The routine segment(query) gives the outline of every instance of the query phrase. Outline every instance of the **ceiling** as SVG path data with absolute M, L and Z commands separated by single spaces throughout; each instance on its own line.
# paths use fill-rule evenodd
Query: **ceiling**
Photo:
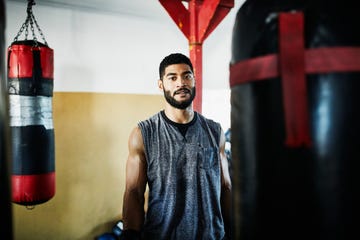
M 159 0 L 33 0 L 35 3 L 34 9 L 37 5 L 48 6 L 75 9 L 87 11 L 104 12 L 111 14 L 121 15 L 119 14 L 133 15 L 141 17 L 152 18 L 164 19 L 165 15 L 167 18 L 167 13 L 163 6 L 160 4 Z M 234 0 L 235 5 L 233 11 L 230 11 L 230 13 L 234 12 L 234 9 L 238 9 L 245 0 Z M 29 0 L 6 0 L 12 2 L 24 3 L 25 7 Z
M 140 16 L 145 17 L 157 18 L 159 16 L 163 17 L 166 12 L 158 0 L 34 0 L 35 4 L 34 9 L 38 5 L 46 6 L 50 6 L 83 10 L 88 11 L 92 11 L 105 12 L 113 14 L 127 14 Z M 12 2 L 23 2 L 26 6 L 28 2 L 27 0 L 6 0 Z

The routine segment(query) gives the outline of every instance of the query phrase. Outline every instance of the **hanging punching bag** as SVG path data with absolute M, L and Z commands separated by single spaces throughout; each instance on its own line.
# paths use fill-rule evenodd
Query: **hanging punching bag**
M 12 202 L 22 205 L 31 206 L 46 202 L 54 196 L 55 192 L 55 167 L 54 144 L 54 135 L 52 115 L 53 75 L 53 50 L 45 44 L 41 43 L 34 38 L 34 40 L 29 40 L 17 41 L 19 34 L 8 49 L 8 83 L 10 122 L 12 141 Z M 28 14 L 32 15 L 26 19 L 33 18 L 32 11 L 28 8 Z
M 250 240 L 271 238 L 278 239 L 324 239 L 331 240 L 358 239 L 360 234 L 355 223 L 360 215 L 359 207 L 360 185 L 360 154 L 358 138 L 360 134 L 360 109 L 357 105 L 360 101 L 360 28 L 353 26 L 359 17 L 353 1 L 291 1 L 275 0 L 267 1 L 247 0 L 238 11 L 233 31 L 232 46 L 232 56 L 230 69 L 231 103 L 231 135 L 234 199 L 234 239 Z

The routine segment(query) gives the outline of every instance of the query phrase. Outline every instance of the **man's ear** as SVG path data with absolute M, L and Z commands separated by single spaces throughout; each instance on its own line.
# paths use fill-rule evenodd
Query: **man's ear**
M 163 82 L 160 78 L 158 81 L 158 88 L 161 90 L 163 90 Z

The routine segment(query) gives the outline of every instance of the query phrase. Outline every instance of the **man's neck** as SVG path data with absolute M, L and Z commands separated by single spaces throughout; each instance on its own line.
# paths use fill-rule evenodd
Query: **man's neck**
M 194 116 L 194 112 L 191 105 L 188 108 L 184 109 L 179 109 L 166 105 L 164 111 L 167 118 L 174 122 L 183 124 L 191 122 Z

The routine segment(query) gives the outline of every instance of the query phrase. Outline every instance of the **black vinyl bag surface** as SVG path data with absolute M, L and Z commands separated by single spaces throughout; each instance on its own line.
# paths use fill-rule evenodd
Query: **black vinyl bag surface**
M 309 139 L 302 144 L 288 145 L 287 140 L 285 90 L 282 75 L 256 81 L 236 82 L 236 78 L 231 80 L 231 122 L 232 170 L 234 210 L 234 239 L 248 240 L 272 238 L 277 239 L 350 239 L 359 238 L 360 233 L 354 223 L 359 215 L 360 175 L 360 145 L 358 140 L 360 133 L 360 74 L 359 70 L 349 71 L 339 71 L 334 67 L 334 71 L 317 72 L 305 70 L 305 101 L 307 128 L 301 128 L 307 131 Z M 233 30 L 231 65 L 259 57 L 273 55 L 279 56 L 279 13 L 303 13 L 303 38 L 305 53 L 322 48 L 330 49 L 360 50 L 360 28 L 355 26 L 359 16 L 352 1 L 264 1 L 248 0 L 239 8 Z M 360 58 L 356 57 L 350 63 L 360 66 Z M 329 61 L 338 57 L 333 54 Z M 289 109 L 296 114 L 298 109 Z M 243 75 L 239 72 L 231 75 Z

